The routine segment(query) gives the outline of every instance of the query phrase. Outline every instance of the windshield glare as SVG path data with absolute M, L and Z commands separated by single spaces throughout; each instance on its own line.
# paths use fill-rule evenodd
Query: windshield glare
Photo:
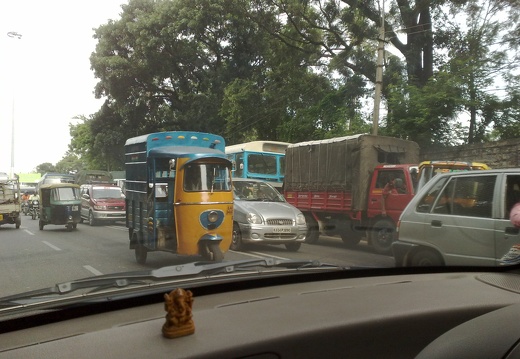
M 346 268 L 360 267 L 391 272 L 396 268 L 424 267 L 443 270 L 464 267 L 509 268 L 520 263 L 520 1 L 468 1 L 328 0 L 294 1 L 175 0 L 19 1 L 0 1 L 0 118 L 0 265 L 1 297 L 70 281 L 123 272 L 158 270 L 165 267 L 257 259 L 314 260 Z M 31 207 L 36 198 L 40 208 Z

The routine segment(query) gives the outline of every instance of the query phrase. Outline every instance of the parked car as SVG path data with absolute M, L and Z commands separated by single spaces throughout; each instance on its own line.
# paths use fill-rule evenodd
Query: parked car
M 513 226 L 509 218 L 509 213 L 514 204 L 520 201 L 520 169 L 495 170 L 460 172 L 453 172 L 435 176 L 414 198 L 402 213 L 398 227 L 398 240 L 391 246 L 397 266 L 481 265 L 486 266 L 495 266 L 519 259 L 520 231 Z
M 290 251 L 297 251 L 305 240 L 307 229 L 305 218 L 301 211 L 287 202 L 281 194 L 269 183 L 259 180 L 234 178 L 233 182 L 234 194 L 234 216 L 232 250 L 240 250 L 244 244 L 251 243 L 282 244 Z
M 85 184 L 81 186 L 81 222 L 86 219 L 91 226 L 93 226 L 102 222 L 104 223 L 118 221 L 124 221 L 126 217 L 126 209 L 124 196 L 120 187 L 113 183 L 98 183 L 96 184 Z

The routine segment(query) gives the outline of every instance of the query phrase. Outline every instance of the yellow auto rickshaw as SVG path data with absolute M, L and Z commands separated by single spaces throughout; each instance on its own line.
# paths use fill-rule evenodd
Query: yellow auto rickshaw
M 137 263 L 146 263 L 148 251 L 167 251 L 178 255 L 201 256 L 206 260 L 215 261 L 222 261 L 231 244 L 233 225 L 233 199 L 231 179 L 231 164 L 224 152 L 225 144 L 223 138 L 213 134 L 183 131 L 155 133 L 128 139 L 125 145 L 126 179 L 126 223 L 129 231 L 130 249 L 134 249 Z
M 44 226 L 49 224 L 58 225 L 65 225 L 68 231 L 75 229 L 80 220 L 80 212 L 81 202 L 80 198 L 79 185 L 68 183 L 54 183 L 50 184 L 43 184 L 39 186 L 40 210 L 39 229 L 43 230 Z

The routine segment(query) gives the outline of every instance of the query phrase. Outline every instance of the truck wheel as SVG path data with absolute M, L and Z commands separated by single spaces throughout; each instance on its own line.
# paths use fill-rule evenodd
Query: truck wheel
M 412 256 L 411 261 L 411 266 L 432 266 L 436 267 L 443 266 L 444 264 L 440 256 L 436 253 L 431 250 L 423 249 L 417 252 Z
M 355 247 L 361 240 L 361 235 L 353 232 L 350 232 L 346 233 L 341 233 L 341 235 L 340 235 L 343 242 L 347 247 Z
M 295 252 L 299 250 L 301 246 L 301 243 L 299 242 L 293 242 L 291 243 L 286 243 L 285 246 L 288 251 Z
M 21 218 L 19 217 L 17 217 L 15 223 L 16 229 L 19 229 L 21 225 Z
M 215 242 L 210 242 L 205 245 L 205 248 L 202 248 L 203 254 L 202 254 L 205 260 L 216 262 L 222 262 L 224 257 L 222 251 L 220 250 L 219 243 Z
M 370 236 L 371 244 L 376 251 L 381 254 L 390 254 L 391 250 L 391 244 L 394 242 L 396 234 L 396 229 L 394 224 L 391 220 L 385 219 L 381 219 L 376 221 L 370 232 Z
M 310 215 L 305 213 L 305 217 L 307 225 L 307 231 L 306 235 L 305 242 L 309 244 L 315 244 L 318 242 L 319 238 L 319 226 L 315 219 Z
M 237 223 L 233 223 L 232 241 L 230 247 L 230 249 L 236 251 L 240 251 L 243 247 L 242 238 L 239 226 Z

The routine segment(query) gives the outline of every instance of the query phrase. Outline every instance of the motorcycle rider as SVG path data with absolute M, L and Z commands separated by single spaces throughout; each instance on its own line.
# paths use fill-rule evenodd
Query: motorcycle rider
M 21 198 L 22 200 L 22 204 L 23 212 L 26 216 L 27 215 L 29 208 L 29 200 L 30 196 L 28 192 L 26 191 L 25 191 Z
M 40 197 L 39 199 L 39 194 L 36 192 L 29 197 L 29 211 L 31 211 L 33 207 L 33 201 L 37 200 L 39 203 Z

